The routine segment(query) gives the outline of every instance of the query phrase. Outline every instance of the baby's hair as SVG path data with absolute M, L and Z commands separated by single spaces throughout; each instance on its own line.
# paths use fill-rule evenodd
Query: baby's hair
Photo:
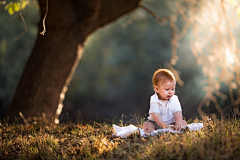
M 155 72 L 152 79 L 153 87 L 155 84 L 156 86 L 158 82 L 161 81 L 165 82 L 166 81 L 176 81 L 175 78 L 175 77 L 171 71 L 167 69 L 159 69 L 156 71 Z

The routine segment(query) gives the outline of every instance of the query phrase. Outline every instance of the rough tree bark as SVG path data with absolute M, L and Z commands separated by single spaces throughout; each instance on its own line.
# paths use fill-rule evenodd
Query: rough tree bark
M 47 32 L 44 36 L 39 34 L 32 52 L 24 70 L 11 104 L 4 118 L 8 117 L 9 122 L 15 122 L 15 118 L 19 118 L 19 111 L 26 117 L 36 117 L 45 115 L 47 119 L 54 119 L 56 123 L 61 112 L 63 100 L 72 76 L 78 63 L 81 58 L 86 38 L 94 31 L 98 28 L 106 24 L 115 20 L 125 14 L 133 10 L 137 7 L 140 0 L 60 0 L 48 0 L 48 11 L 46 21 L 46 28 Z M 43 31 L 42 19 L 43 21 L 46 10 L 46 0 L 39 0 L 41 19 L 39 23 L 39 31 Z

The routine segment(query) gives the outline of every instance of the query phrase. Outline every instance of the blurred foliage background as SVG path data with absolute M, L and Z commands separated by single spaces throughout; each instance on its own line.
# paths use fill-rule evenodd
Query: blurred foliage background
M 137 10 L 100 29 L 89 37 L 86 44 L 84 53 L 67 92 L 62 113 L 60 117 L 60 121 L 76 121 L 82 119 L 86 121 L 99 120 L 112 122 L 114 118 L 136 119 L 136 116 L 147 117 L 149 108 L 149 98 L 154 92 L 152 86 L 151 78 L 155 70 L 159 68 L 167 68 L 166 64 L 170 61 L 172 52 L 171 45 L 171 29 L 168 25 L 160 26 L 153 17 L 140 8 Z M 39 17 L 37 1 L 31 0 L 29 5 L 21 12 L 25 20 L 29 31 L 27 34 L 21 18 L 17 12 L 11 15 L 5 10 L 3 5 L 0 5 L 0 108 L 0 116 L 4 116 L 3 115 L 10 103 L 24 67 L 25 62 L 30 54 L 36 38 L 39 33 L 36 26 L 39 21 Z M 204 78 L 202 71 L 202 67 L 197 65 L 197 61 L 190 49 L 190 43 L 193 39 L 193 35 L 189 32 L 179 41 L 178 52 L 179 61 L 174 68 L 178 70 L 181 78 L 184 82 L 184 86 L 177 85 L 176 92 L 180 100 L 183 111 L 183 116 L 188 119 L 198 116 L 197 107 L 203 98 L 205 93 L 203 89 L 205 83 L 201 83 Z M 144 4 L 157 13 L 160 17 L 172 14 L 174 0 L 170 1 L 166 0 L 161 1 L 153 0 L 146 0 Z M 218 112 L 212 104 L 209 106 L 203 106 L 202 110 L 208 114 Z M 222 108 L 226 107 L 229 103 L 229 99 L 223 100 L 220 98 L 217 99 Z M 181 29 L 185 22 L 179 18 L 175 24 Z M 220 90 L 228 95 L 227 90 L 227 86 L 222 86 Z
M 28 29 L 28 33 L 26 33 L 25 26 L 18 12 L 16 12 L 12 15 L 6 10 L 4 5 L 0 5 L 0 116 L 3 116 L 7 108 L 10 104 L 15 90 L 17 86 L 19 80 L 24 68 L 24 66 L 28 58 L 35 43 L 36 37 L 38 33 L 37 24 L 40 19 L 38 9 L 38 5 L 37 1 L 33 0 L 27 5 L 26 9 L 22 10 L 21 12 L 24 17 Z

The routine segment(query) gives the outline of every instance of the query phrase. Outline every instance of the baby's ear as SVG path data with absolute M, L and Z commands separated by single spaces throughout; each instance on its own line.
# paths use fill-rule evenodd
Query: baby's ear
M 157 92 L 158 92 L 158 88 L 155 84 L 154 86 L 154 91 Z

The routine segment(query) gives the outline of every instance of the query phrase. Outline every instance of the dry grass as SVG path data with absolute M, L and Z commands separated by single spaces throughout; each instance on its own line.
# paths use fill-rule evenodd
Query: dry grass
M 0 159 L 195 159 L 239 159 L 240 153 L 239 141 L 240 137 L 239 120 L 227 120 L 223 121 L 215 120 L 214 122 L 207 117 L 205 117 L 200 121 L 204 123 L 204 127 L 201 131 L 193 132 L 187 132 L 183 134 L 172 134 L 168 133 L 157 136 L 145 138 L 140 138 L 136 135 L 134 135 L 130 138 L 126 139 L 116 138 L 112 137 L 113 130 L 111 125 L 106 123 L 89 125 L 77 124 L 70 123 L 66 124 L 61 124 L 56 126 L 48 125 L 33 124 L 28 126 L 20 125 L 0 125 Z M 199 120 L 195 120 L 197 123 Z

